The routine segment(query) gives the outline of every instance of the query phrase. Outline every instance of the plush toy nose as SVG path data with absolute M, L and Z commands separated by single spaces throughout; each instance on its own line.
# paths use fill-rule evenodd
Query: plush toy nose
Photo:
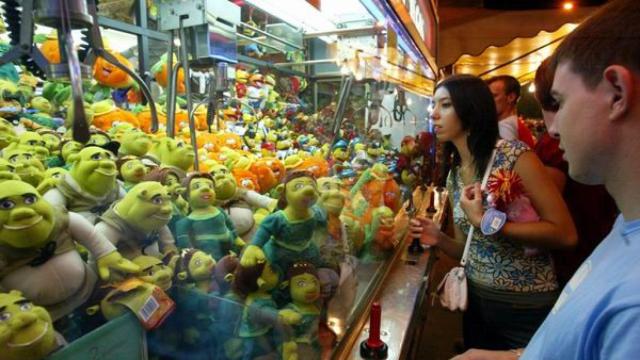
M 13 210 L 10 215 L 10 219 L 13 223 L 13 221 L 17 222 L 35 217 L 38 215 L 35 211 L 29 208 L 18 208 L 20 209 Z
M 114 170 L 115 168 L 116 167 L 114 162 L 110 160 L 104 160 L 100 162 L 100 168 L 111 170 Z
M 15 329 L 20 329 L 25 328 L 34 323 L 37 319 L 36 315 L 35 315 L 31 313 L 19 313 L 13 317 L 12 327 Z

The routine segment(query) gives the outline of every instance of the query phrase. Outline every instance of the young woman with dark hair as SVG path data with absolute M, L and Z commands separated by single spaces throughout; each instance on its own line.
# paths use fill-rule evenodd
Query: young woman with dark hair
M 558 285 L 548 253 L 543 251 L 533 255 L 525 254 L 525 247 L 548 249 L 572 246 L 576 241 L 576 231 L 566 206 L 557 188 L 544 174 L 544 167 L 534 153 L 522 142 L 515 140 L 499 140 L 495 105 L 488 86 L 479 78 L 467 75 L 458 75 L 449 78 L 437 85 L 434 100 L 433 120 L 437 139 L 444 144 L 444 160 L 447 187 L 454 217 L 454 238 L 445 235 L 429 219 L 420 217 L 411 221 L 411 236 L 419 238 L 423 244 L 437 246 L 450 256 L 459 259 L 462 255 L 466 238 L 471 225 L 475 228 L 465 269 L 469 286 L 469 306 L 464 316 L 464 332 L 465 346 L 495 349 L 510 349 L 524 346 L 550 310 L 558 294 Z M 493 175 L 498 170 L 515 172 L 520 178 L 530 200 L 541 220 L 533 222 L 507 222 L 495 235 L 483 235 L 479 226 L 485 212 L 486 202 L 479 183 L 489 165 Z M 491 161 L 494 148 L 496 152 L 495 160 Z

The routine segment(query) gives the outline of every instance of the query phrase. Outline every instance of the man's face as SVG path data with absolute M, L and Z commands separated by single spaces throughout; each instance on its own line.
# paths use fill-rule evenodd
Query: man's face
M 607 120 L 608 112 L 607 100 L 608 96 L 604 91 L 604 87 L 602 83 L 594 89 L 589 89 L 578 75 L 571 70 L 570 64 L 565 62 L 560 65 L 556 70 L 551 93 L 559 107 L 558 111 L 555 115 L 554 124 L 550 131 L 555 132 L 552 136 L 560 135 L 560 146 L 564 151 L 564 158 L 569 162 L 569 174 L 573 179 L 586 184 L 602 184 L 603 176 L 606 172 L 610 152 L 615 146 L 610 124 Z
M 490 90 L 493 96 L 495 101 L 498 118 L 501 119 L 506 116 L 507 116 L 512 107 L 513 100 L 514 94 L 507 96 L 504 81 L 498 80 L 493 82 L 489 86 Z

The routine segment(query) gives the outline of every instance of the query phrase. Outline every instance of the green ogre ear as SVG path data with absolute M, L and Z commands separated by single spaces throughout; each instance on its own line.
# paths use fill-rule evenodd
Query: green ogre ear
M 78 153 L 71 153 L 67 158 L 67 163 L 71 164 L 72 166 L 76 164 L 76 163 L 80 161 L 80 154 Z
M 176 276 L 179 280 L 184 281 L 186 281 L 188 277 L 188 275 L 186 271 L 181 271 L 183 272 L 179 272 Z
M 290 284 L 291 283 L 287 280 L 283 281 L 280 285 L 280 289 L 283 290 L 287 288 Z

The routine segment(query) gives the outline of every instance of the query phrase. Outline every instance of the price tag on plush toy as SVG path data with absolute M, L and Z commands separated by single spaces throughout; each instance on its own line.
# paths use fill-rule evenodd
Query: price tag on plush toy
M 507 219 L 507 215 L 503 212 L 499 211 L 494 208 L 489 208 L 484 214 L 482 218 L 480 226 L 481 230 L 484 235 L 492 235 L 498 232 L 505 224 Z
M 133 296 L 119 299 L 115 301 L 129 308 L 136 316 L 146 330 L 152 330 L 160 326 L 165 319 L 172 313 L 175 307 L 174 301 L 158 286 L 144 282 L 138 279 L 129 279 L 118 286 L 118 290 L 123 292 L 132 294 Z

